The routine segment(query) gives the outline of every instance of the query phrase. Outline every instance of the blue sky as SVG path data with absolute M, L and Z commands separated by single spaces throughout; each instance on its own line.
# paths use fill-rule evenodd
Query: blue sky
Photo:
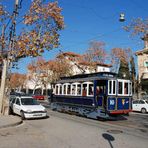
M 65 29 L 60 32 L 60 40 L 61 46 L 58 48 L 51 51 L 45 53 L 43 56 L 46 60 L 54 59 L 57 54 L 59 53 L 59 49 L 65 52 L 70 51 L 82 54 L 87 50 L 90 41 L 101 41 L 105 43 L 105 48 L 109 53 L 112 48 L 116 47 L 125 48 L 131 48 L 134 52 L 143 48 L 143 44 L 142 40 L 138 37 L 131 38 L 129 33 L 123 30 L 123 26 L 124 26 L 130 23 L 132 19 L 140 17 L 140 18 L 144 19 L 148 18 L 148 0 L 90 0 L 59 0 L 58 2 L 60 7 L 63 8 L 62 13 L 64 17 L 65 25 Z M 18 70 L 12 70 L 15 72 L 26 73 L 26 65 L 33 59 L 27 58 L 19 61 Z M 20 11 L 20 16 L 24 11 L 28 9 L 30 4 L 31 0 L 22 0 L 22 8 Z M 13 7 L 14 0 L 5 0 L 5 4 L 10 11 Z M 119 17 L 120 13 L 125 13 L 125 22 L 119 22 Z M 17 32 L 22 27 L 20 23 L 17 27 Z

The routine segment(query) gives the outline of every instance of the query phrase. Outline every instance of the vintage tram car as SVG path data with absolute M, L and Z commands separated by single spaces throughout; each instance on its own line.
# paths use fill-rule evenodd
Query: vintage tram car
M 128 80 L 119 78 L 118 79 L 116 74 L 111 72 L 97 72 L 99 73 L 85 74 L 81 74 L 68 77 L 64 77 L 62 78 L 53 85 L 53 93 L 54 91 L 52 98 L 51 107 L 54 111 L 55 110 L 66 112 L 71 112 L 84 116 L 91 118 L 97 119 L 101 117 L 102 118 L 110 118 L 114 115 L 123 114 L 127 114 L 132 110 L 131 105 L 132 107 L 132 84 L 130 80 Z

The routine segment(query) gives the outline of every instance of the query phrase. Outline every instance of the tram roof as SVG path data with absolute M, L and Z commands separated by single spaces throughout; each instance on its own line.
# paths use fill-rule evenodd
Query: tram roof
M 97 72 L 99 73 L 84 74 L 75 75 L 67 77 L 60 77 L 62 78 L 58 81 L 56 82 L 58 83 L 62 83 L 77 82 L 83 82 L 88 81 L 101 80 L 116 79 L 116 75 L 117 75 L 116 73 L 108 72 Z

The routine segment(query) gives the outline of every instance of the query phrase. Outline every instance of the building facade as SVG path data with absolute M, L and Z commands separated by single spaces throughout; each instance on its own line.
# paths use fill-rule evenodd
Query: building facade
M 148 94 L 148 34 L 146 34 L 143 39 L 144 41 L 144 49 L 140 50 L 136 52 L 138 67 L 138 77 L 140 85 L 140 89 L 142 89 L 139 91 L 147 92 Z
M 65 52 L 60 54 L 55 58 L 62 58 L 66 59 L 71 66 L 70 65 L 70 70 L 72 74 L 73 75 L 85 73 L 85 74 L 89 73 L 100 72 L 110 72 L 110 68 L 113 66 L 106 64 L 104 64 L 96 62 L 90 64 L 90 63 L 83 61 L 80 60 L 81 56 L 81 55 L 71 52 Z M 30 73 L 29 70 L 27 76 L 30 77 L 27 81 L 26 84 L 26 89 L 31 91 L 32 92 L 31 90 L 40 89 L 41 94 L 43 94 L 45 87 L 41 82 L 41 80 L 40 82 L 36 73 Z M 47 89 L 51 89 L 51 85 L 49 84 L 47 87 Z

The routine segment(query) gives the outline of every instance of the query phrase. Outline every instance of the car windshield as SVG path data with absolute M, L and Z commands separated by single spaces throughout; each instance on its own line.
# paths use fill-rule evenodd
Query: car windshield
M 147 103 L 148 105 L 148 101 L 144 101 Z
M 22 105 L 39 105 L 39 102 L 36 102 L 38 101 L 32 98 L 21 98 L 21 101 Z

